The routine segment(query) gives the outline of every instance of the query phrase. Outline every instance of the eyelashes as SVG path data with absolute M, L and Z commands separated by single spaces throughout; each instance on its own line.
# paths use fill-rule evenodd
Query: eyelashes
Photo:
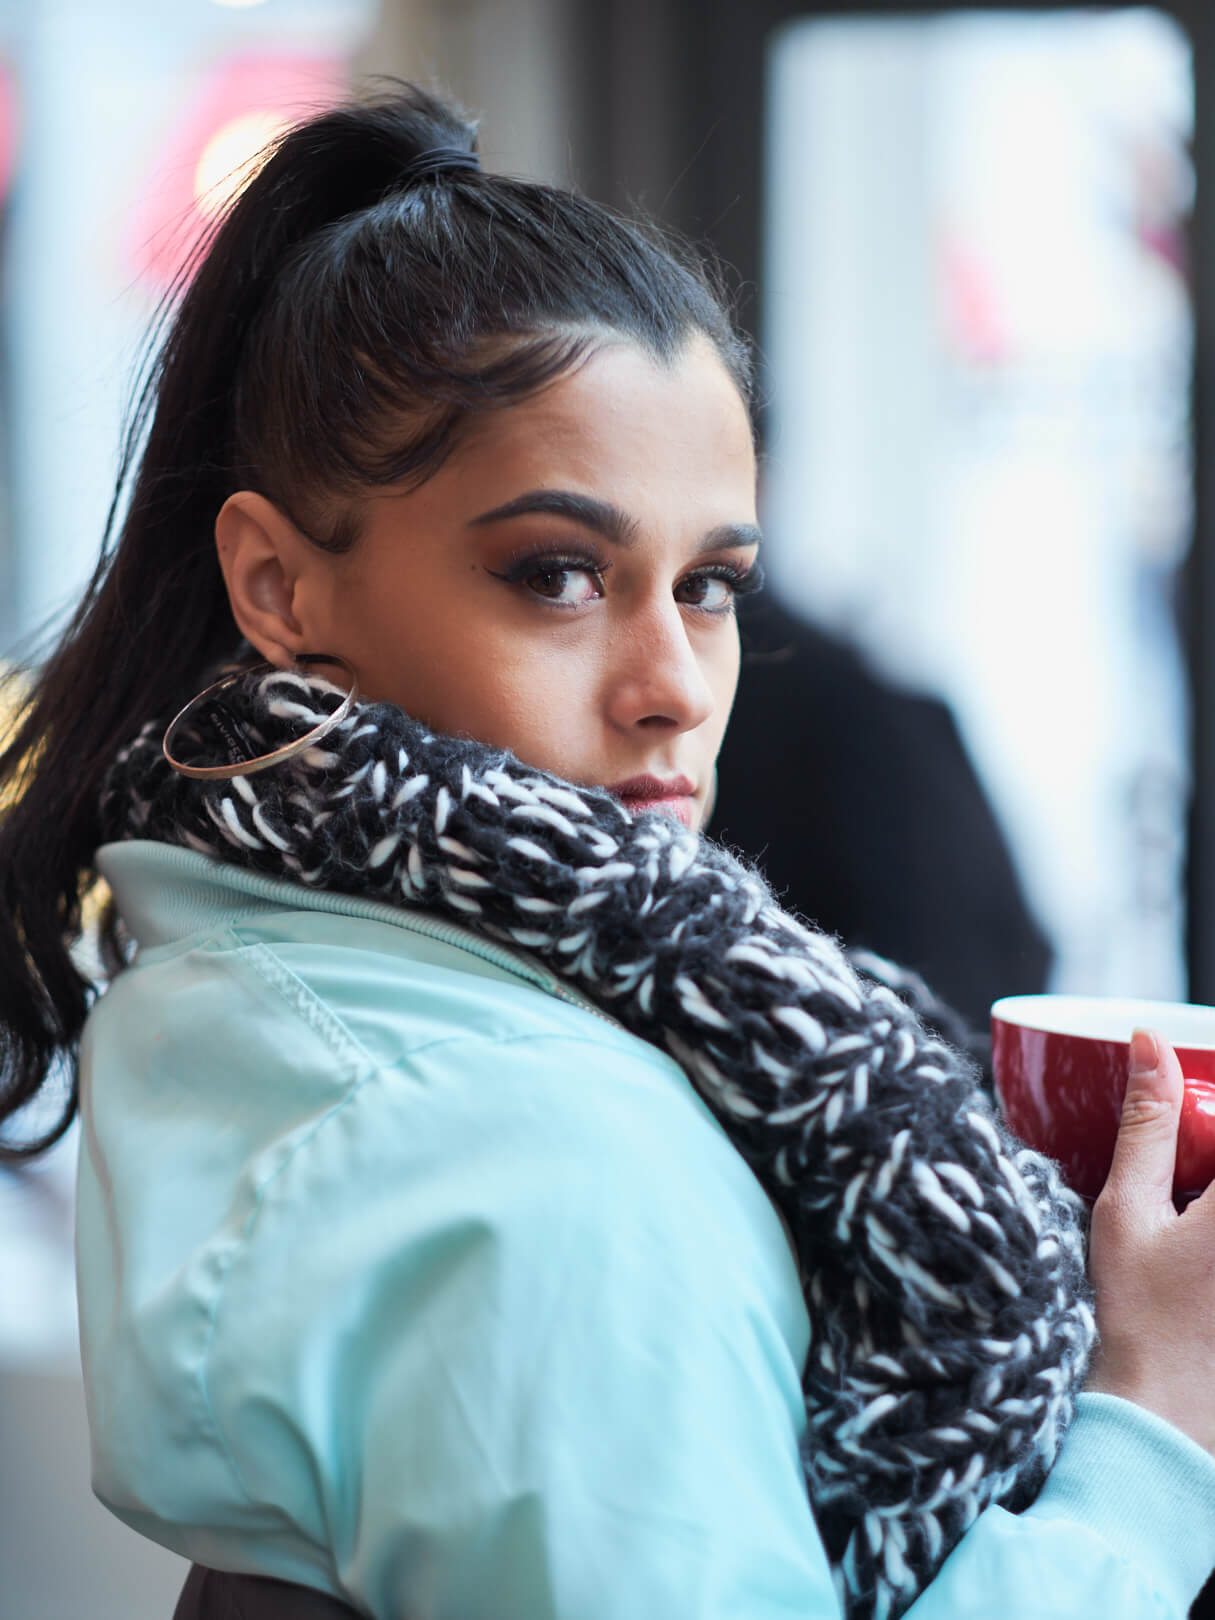
M 503 570 L 486 569 L 492 576 L 512 586 L 530 588 L 536 596 L 562 606 L 577 606 L 578 602 L 560 602 L 558 593 L 535 588 L 534 582 L 544 580 L 552 583 L 572 574 L 582 574 L 596 582 L 598 596 L 602 594 L 603 577 L 612 566 L 609 561 L 593 553 L 571 551 L 555 547 L 532 547 L 511 557 Z
M 595 550 L 579 550 L 555 545 L 532 546 L 509 557 L 504 568 L 485 570 L 493 577 L 525 591 L 557 608 L 577 608 L 604 595 L 604 580 L 613 563 Z M 675 590 L 684 604 L 712 617 L 732 613 L 736 598 L 752 595 L 763 587 L 764 575 L 758 560 L 745 567 L 725 562 L 708 564 L 692 570 L 680 580 Z M 713 606 L 686 594 L 718 581 L 729 591 L 725 601 Z M 582 576 L 593 583 L 594 590 L 570 593 L 570 576 Z
M 687 605 L 706 613 L 719 615 L 732 613 L 738 598 L 752 594 L 762 587 L 763 573 L 758 561 L 744 569 L 728 563 L 708 564 L 687 574 L 677 587 L 677 593 L 684 593 L 681 598 Z M 710 605 L 702 599 L 694 600 L 687 593 L 692 590 L 717 583 L 726 586 L 728 594 L 724 601 L 716 605 Z
M 710 565 L 704 570 L 698 571 L 724 580 L 731 584 L 735 597 L 749 596 L 761 590 L 765 582 L 764 570 L 759 562 L 755 561 L 743 570 L 730 564 Z

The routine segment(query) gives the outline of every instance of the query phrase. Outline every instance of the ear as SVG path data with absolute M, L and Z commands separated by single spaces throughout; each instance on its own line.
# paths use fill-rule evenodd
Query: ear
M 307 650 L 307 627 L 297 618 L 296 599 L 301 573 L 318 562 L 315 550 L 274 503 L 260 494 L 245 490 L 228 497 L 214 524 L 216 545 L 233 615 L 242 634 L 268 661 L 283 669 L 291 666 L 296 654 Z

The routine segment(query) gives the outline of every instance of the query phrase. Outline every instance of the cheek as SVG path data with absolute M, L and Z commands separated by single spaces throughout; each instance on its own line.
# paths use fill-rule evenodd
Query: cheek
M 736 622 L 714 648 L 706 666 L 706 674 L 714 696 L 714 712 L 713 723 L 717 729 L 719 740 L 724 733 L 736 694 L 741 666 L 741 651 L 738 631 Z
M 453 571 L 441 552 L 415 557 L 407 574 L 398 567 L 377 567 L 368 552 L 334 592 L 324 636 L 357 667 L 364 696 L 391 702 L 437 732 L 467 735 L 513 752 L 525 762 L 566 775 L 595 755 L 593 727 L 600 669 L 592 638 L 573 624 L 566 635 L 556 626 L 523 622 L 475 572 Z
M 739 640 L 736 625 L 731 634 L 722 638 L 722 643 L 713 648 L 711 655 L 702 660 L 702 670 L 713 694 L 713 714 L 698 733 L 707 791 L 701 807 L 699 828 L 703 830 L 711 820 L 716 794 L 715 764 L 723 742 L 737 688 L 741 661 Z
M 486 659 L 476 680 L 464 684 L 464 710 L 477 716 L 476 736 L 514 752 L 521 760 L 564 776 L 576 773 L 576 763 L 594 749 L 597 688 L 593 663 L 584 656 L 572 659 L 550 645 L 502 646 L 496 659 Z
M 438 732 L 468 735 L 511 752 L 525 762 L 566 776 L 587 749 L 592 732 L 596 689 L 593 663 L 584 653 L 573 657 L 551 639 L 514 636 L 498 622 L 481 622 L 471 635 L 466 624 L 446 627 L 446 634 L 433 621 L 407 644 L 379 650 L 382 694 Z

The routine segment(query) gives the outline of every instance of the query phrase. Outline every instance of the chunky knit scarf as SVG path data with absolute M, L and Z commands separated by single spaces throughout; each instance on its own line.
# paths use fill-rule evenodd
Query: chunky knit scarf
M 1081 1208 L 1048 1161 L 1014 1142 L 997 1122 L 968 1062 L 927 1029 L 890 988 L 856 972 L 835 941 L 780 910 L 760 878 L 725 851 L 658 813 L 631 814 L 603 790 L 574 787 L 475 741 L 435 735 L 389 704 L 360 703 L 334 733 L 296 757 L 260 774 L 204 783 L 173 772 L 160 755 L 161 727 L 149 726 L 120 754 L 107 784 L 102 811 L 107 837 L 160 839 L 310 887 L 432 910 L 538 958 L 637 1035 L 674 1056 L 785 1218 L 797 1253 L 812 1335 L 804 1381 L 807 1421 L 802 1455 L 810 1498 L 848 1620 L 885 1620 L 904 1611 L 987 1504 L 1023 1507 L 1040 1486 L 1069 1423 L 1095 1334 L 1084 1272 Z M 196 763 L 227 763 L 236 744 L 251 758 L 303 735 L 338 706 L 339 689 L 310 675 L 249 675 L 206 707 L 174 749 Z

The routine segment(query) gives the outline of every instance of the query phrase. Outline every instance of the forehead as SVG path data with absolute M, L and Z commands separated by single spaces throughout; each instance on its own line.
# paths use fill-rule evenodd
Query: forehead
M 677 499 L 698 505 L 730 506 L 729 520 L 744 520 L 753 509 L 756 470 L 750 419 L 737 385 L 710 341 L 697 337 L 667 362 L 628 342 L 607 342 L 595 348 L 575 370 L 561 377 L 529 400 L 486 414 L 470 425 L 443 471 L 458 486 L 517 483 L 520 487 L 572 487 L 607 496 L 630 511 L 649 502 Z

